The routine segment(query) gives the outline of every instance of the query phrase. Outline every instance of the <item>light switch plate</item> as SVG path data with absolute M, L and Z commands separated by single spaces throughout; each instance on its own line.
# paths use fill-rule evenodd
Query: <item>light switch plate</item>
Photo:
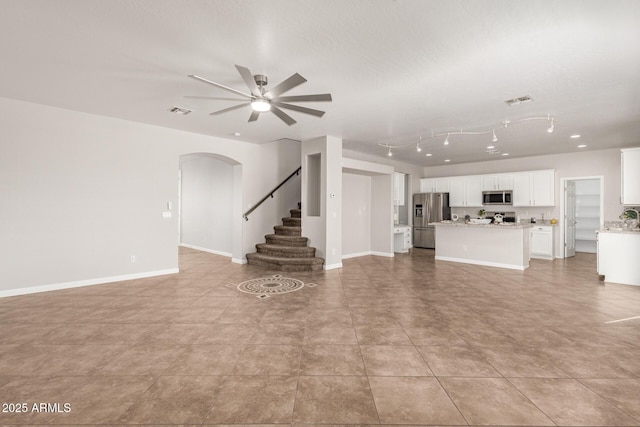
M 163 211 L 162 214 L 162 218 L 164 219 L 168 219 L 172 218 L 172 212 L 170 211 Z

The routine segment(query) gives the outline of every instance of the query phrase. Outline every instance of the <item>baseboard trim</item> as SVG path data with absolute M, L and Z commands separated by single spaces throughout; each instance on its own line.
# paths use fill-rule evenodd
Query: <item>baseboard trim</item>
M 124 275 L 106 277 L 100 278 L 69 282 L 12 289 L 0 291 L 0 298 L 37 293 L 73 288 L 86 286 L 90 286 L 108 283 L 145 278 L 173 274 L 179 273 L 179 268 L 174 268 L 172 269 L 160 270 L 147 272 Z
M 529 267 L 529 265 L 523 266 L 511 264 L 508 264 L 491 262 L 472 260 L 450 257 L 435 256 L 436 260 L 444 261 L 461 263 L 477 265 L 485 266 L 502 268 L 518 270 L 524 270 Z
M 366 252 L 361 252 L 344 255 L 343 254 L 342 259 L 346 259 L 359 257 L 372 255 L 374 256 L 391 257 L 395 257 L 394 253 L 390 253 L 374 251 L 364 251 Z
M 329 270 L 341 268 L 343 267 L 343 264 L 341 263 L 338 263 L 329 265 L 325 264 L 323 268 L 325 269 L 323 270 Z
M 183 243 L 181 243 L 180 246 L 196 250 L 223 256 L 227 257 L 232 258 L 232 254 L 228 252 L 225 252 L 211 249 Z
M 232 258 L 232 263 L 239 264 L 247 264 L 247 262 L 246 258 L 244 259 Z
M 395 256 L 393 252 L 389 253 L 384 252 L 372 251 L 371 254 L 375 256 L 388 257 L 393 257 Z

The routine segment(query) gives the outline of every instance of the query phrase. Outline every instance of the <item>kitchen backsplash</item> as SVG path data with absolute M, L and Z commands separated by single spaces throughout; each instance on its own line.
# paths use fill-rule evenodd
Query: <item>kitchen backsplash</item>
M 515 212 L 517 217 L 523 220 L 528 220 L 533 217 L 537 220 L 541 220 L 543 216 L 546 221 L 554 218 L 559 221 L 560 220 L 559 207 L 524 207 L 502 206 L 491 206 L 484 208 L 486 211 L 495 212 Z M 465 208 L 451 208 L 451 214 L 457 214 L 459 217 L 463 217 L 468 214 L 473 218 L 478 216 L 478 211 L 483 208 L 474 208 L 469 207 Z

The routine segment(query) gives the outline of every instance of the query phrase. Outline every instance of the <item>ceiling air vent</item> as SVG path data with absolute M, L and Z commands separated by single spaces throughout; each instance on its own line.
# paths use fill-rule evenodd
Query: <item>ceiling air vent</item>
M 519 97 L 508 100 L 505 101 L 506 104 L 510 106 L 516 105 L 533 101 L 532 97 L 528 95 L 520 97 Z
M 180 115 L 186 115 L 192 112 L 191 110 L 175 106 L 169 110 L 171 112 Z

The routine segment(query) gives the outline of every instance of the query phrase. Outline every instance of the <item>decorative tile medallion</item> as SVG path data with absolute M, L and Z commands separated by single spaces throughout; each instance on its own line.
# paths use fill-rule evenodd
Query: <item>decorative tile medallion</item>
M 272 295 L 292 292 L 301 289 L 305 285 L 302 281 L 296 279 L 283 277 L 280 275 L 275 275 L 270 277 L 253 279 L 240 283 L 237 287 L 238 290 L 246 293 L 262 295 Z

